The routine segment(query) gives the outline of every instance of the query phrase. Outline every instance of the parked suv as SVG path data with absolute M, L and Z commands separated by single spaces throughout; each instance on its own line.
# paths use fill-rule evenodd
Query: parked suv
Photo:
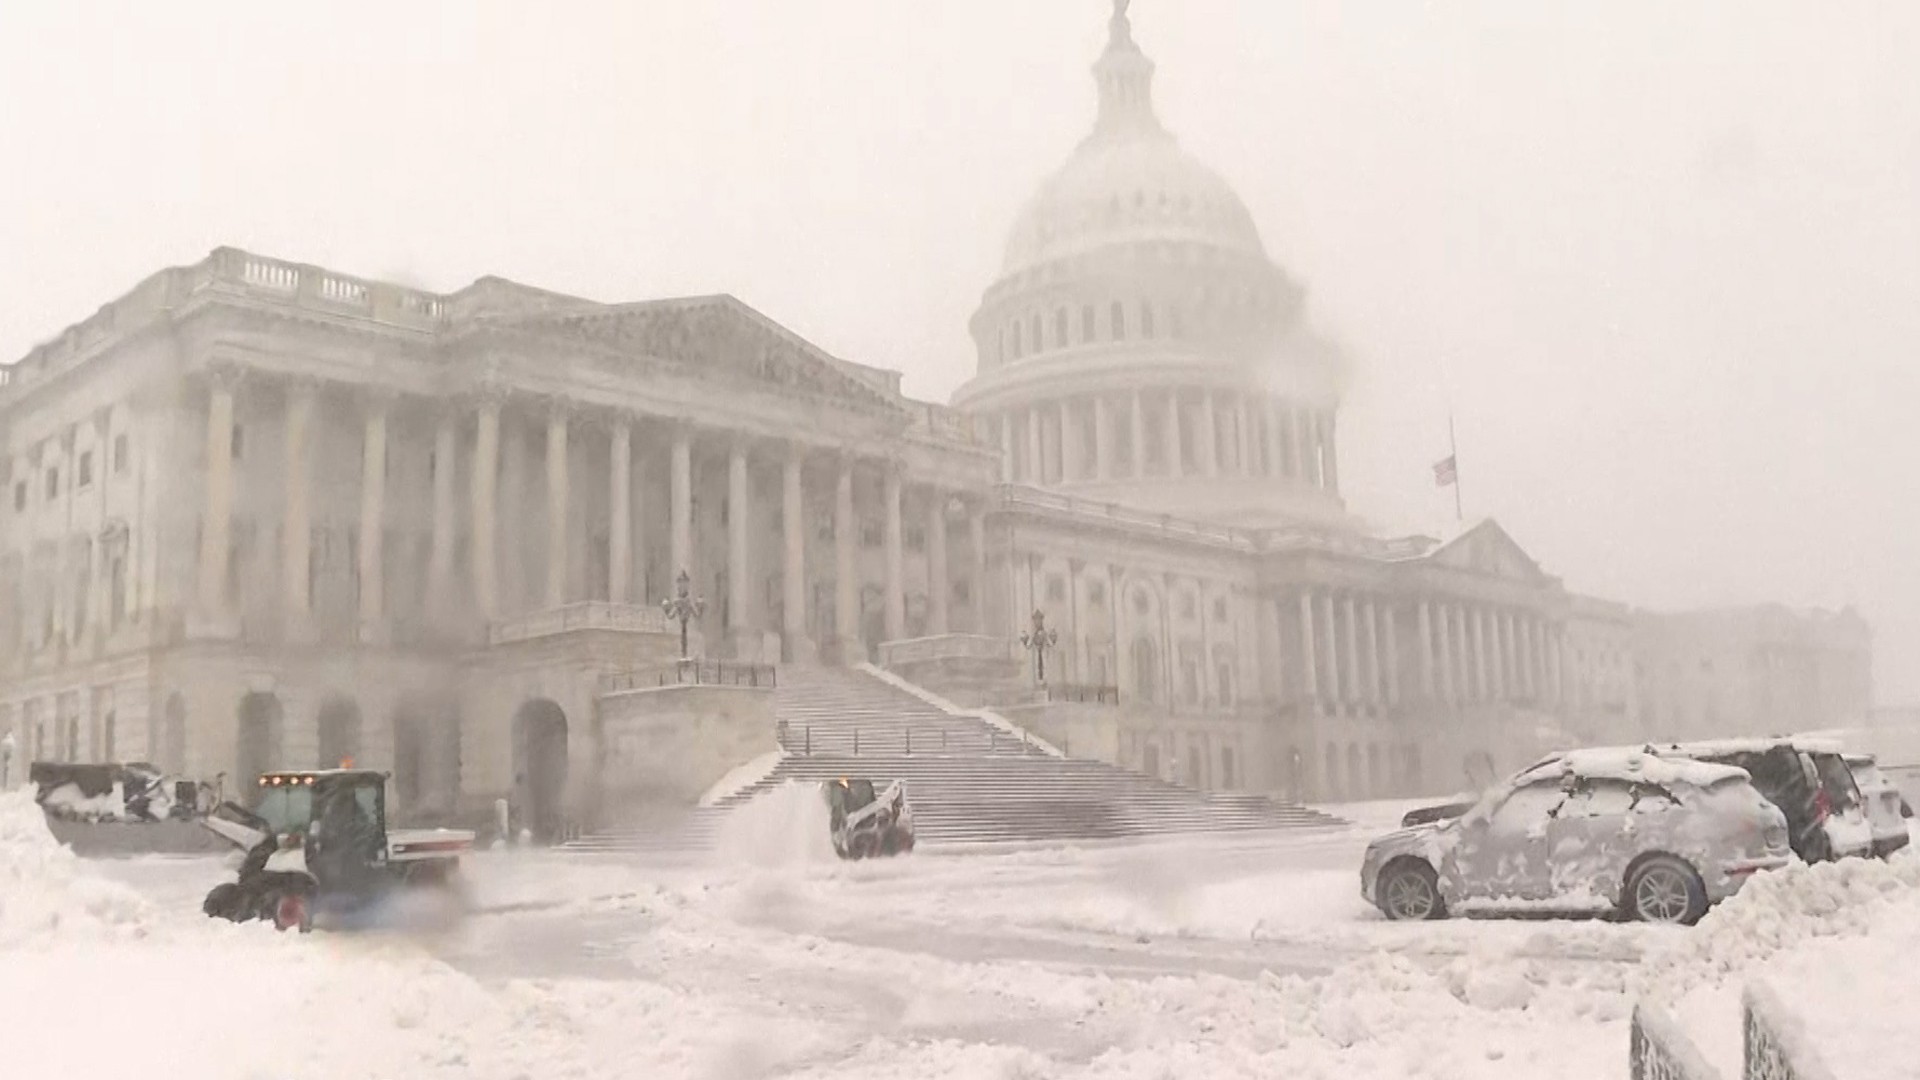
M 1876 759 L 1868 754 L 1847 754 L 1844 759 L 1860 792 L 1872 836 L 1872 853 L 1877 857 L 1884 857 L 1906 846 L 1910 840 L 1907 821 L 1912 811 L 1895 785 L 1881 774 Z
M 1462 816 L 1404 829 L 1373 841 L 1360 868 L 1362 894 L 1391 919 L 1434 919 L 1480 906 L 1556 910 L 1609 909 L 1643 921 L 1692 924 L 1714 903 L 1734 893 L 1752 872 L 1784 866 L 1791 858 L 1786 817 L 1735 767 L 1661 756 L 1630 749 L 1600 749 L 1553 754 L 1486 793 Z
M 1784 813 L 1789 824 L 1793 851 L 1808 863 L 1850 857 L 1864 857 L 1871 853 L 1872 833 L 1861 805 L 1860 793 L 1837 745 L 1814 739 L 1760 738 L 1701 741 L 1648 748 L 1659 755 L 1740 767 L 1749 773 L 1755 787 Z

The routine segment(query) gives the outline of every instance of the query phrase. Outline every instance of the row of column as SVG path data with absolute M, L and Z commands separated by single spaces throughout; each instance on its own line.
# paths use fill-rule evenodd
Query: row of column
M 285 430 L 284 597 L 291 635 L 304 634 L 312 603 L 308 573 L 310 453 L 317 382 L 296 380 L 288 386 Z M 199 602 L 205 612 L 228 611 L 227 586 L 233 479 L 229 444 L 234 421 L 233 376 L 217 372 L 210 383 L 207 422 L 205 520 L 200 547 Z M 503 392 L 474 399 L 473 465 L 469 472 L 471 590 L 477 612 L 488 621 L 499 616 L 497 486 Z M 375 392 L 364 395 L 359 556 L 359 607 L 362 636 L 378 635 L 383 616 L 382 540 L 386 511 L 387 424 L 393 397 Z M 548 413 L 546 428 L 547 564 L 544 599 L 548 608 L 568 602 L 569 408 L 555 404 Z M 810 449 L 788 442 L 782 460 L 783 634 L 798 642 L 805 637 L 806 549 L 803 468 Z M 608 601 L 627 603 L 634 562 L 631 492 L 633 420 L 619 415 L 609 419 Z M 449 464 L 434 472 L 428 595 L 444 600 L 454 595 L 455 458 L 463 416 L 446 409 L 436 423 L 435 459 Z M 749 439 L 735 436 L 728 446 L 728 602 L 727 625 L 740 630 L 749 627 Z M 858 640 L 860 605 L 853 492 L 857 455 L 837 452 L 834 515 L 837 635 L 844 641 Z M 698 571 L 693 525 L 693 425 L 670 419 L 669 498 L 671 571 Z M 898 462 L 881 461 L 885 529 L 885 630 L 889 640 L 904 637 L 903 469 Z M 950 632 L 947 508 L 950 494 L 930 486 L 926 491 L 930 634 Z M 969 508 L 975 579 L 984 577 L 984 506 Z
M 1458 704 L 1521 699 L 1559 701 L 1564 677 L 1562 631 L 1557 624 L 1530 612 L 1464 601 L 1421 600 L 1413 607 L 1420 692 L 1426 699 Z M 1304 590 L 1297 597 L 1302 688 L 1307 699 L 1393 707 L 1401 701 L 1400 614 L 1407 609 L 1368 594 L 1333 590 Z
M 1157 431 L 1163 441 L 1159 474 L 1172 478 L 1234 476 L 1288 479 L 1329 490 L 1338 490 L 1333 413 L 1235 391 L 1135 390 L 1117 400 L 1110 395 L 1072 396 L 999 414 L 1003 481 L 1034 484 L 1135 479 L 1148 477 L 1149 410 L 1165 410 Z M 1119 432 L 1124 421 L 1127 432 L 1124 457 Z

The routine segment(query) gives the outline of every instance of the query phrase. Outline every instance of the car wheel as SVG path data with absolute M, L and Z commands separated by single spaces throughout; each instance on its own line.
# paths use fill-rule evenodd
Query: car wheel
M 1625 903 L 1627 914 L 1642 922 L 1693 925 L 1705 914 L 1708 904 L 1705 887 L 1698 873 L 1687 863 L 1673 857 L 1657 856 L 1638 864 L 1626 882 Z
M 1437 877 L 1432 867 L 1425 863 L 1409 859 L 1390 865 L 1383 873 L 1376 887 L 1378 905 L 1389 920 L 1410 921 L 1441 919 L 1446 916 L 1445 905 L 1438 892 Z

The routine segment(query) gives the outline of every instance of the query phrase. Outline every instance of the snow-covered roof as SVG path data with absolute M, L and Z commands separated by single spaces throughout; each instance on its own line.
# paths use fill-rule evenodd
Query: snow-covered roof
M 1652 748 L 1659 753 L 1678 756 L 1712 755 L 1742 753 L 1762 753 L 1781 746 L 1787 746 L 1800 751 L 1841 754 L 1845 752 L 1842 743 L 1835 739 L 1804 736 L 1780 736 L 1776 737 L 1742 737 L 1655 744 Z
M 1746 779 L 1748 774 L 1738 767 L 1691 760 L 1684 757 L 1664 757 L 1641 748 L 1625 747 L 1608 747 L 1569 751 L 1542 762 L 1533 771 L 1549 775 L 1556 764 L 1560 775 L 1574 775 L 1585 778 L 1637 781 L 1663 785 L 1682 784 L 1698 787 L 1708 787 L 1731 780 Z

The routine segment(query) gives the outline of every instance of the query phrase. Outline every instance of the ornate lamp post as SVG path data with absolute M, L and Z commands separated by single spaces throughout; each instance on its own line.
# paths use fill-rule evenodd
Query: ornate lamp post
M 690 578 L 687 570 L 683 569 L 676 575 L 674 596 L 661 600 L 662 610 L 668 618 L 679 623 L 682 660 L 690 659 L 688 639 L 688 625 L 691 620 L 699 618 L 704 612 L 706 604 L 704 598 L 690 594 Z
M 1044 612 L 1036 608 L 1031 617 L 1031 629 L 1019 638 L 1021 645 L 1034 654 L 1036 669 L 1036 679 L 1039 684 L 1045 685 L 1045 653 L 1057 645 L 1058 631 L 1045 627 L 1045 617 Z

